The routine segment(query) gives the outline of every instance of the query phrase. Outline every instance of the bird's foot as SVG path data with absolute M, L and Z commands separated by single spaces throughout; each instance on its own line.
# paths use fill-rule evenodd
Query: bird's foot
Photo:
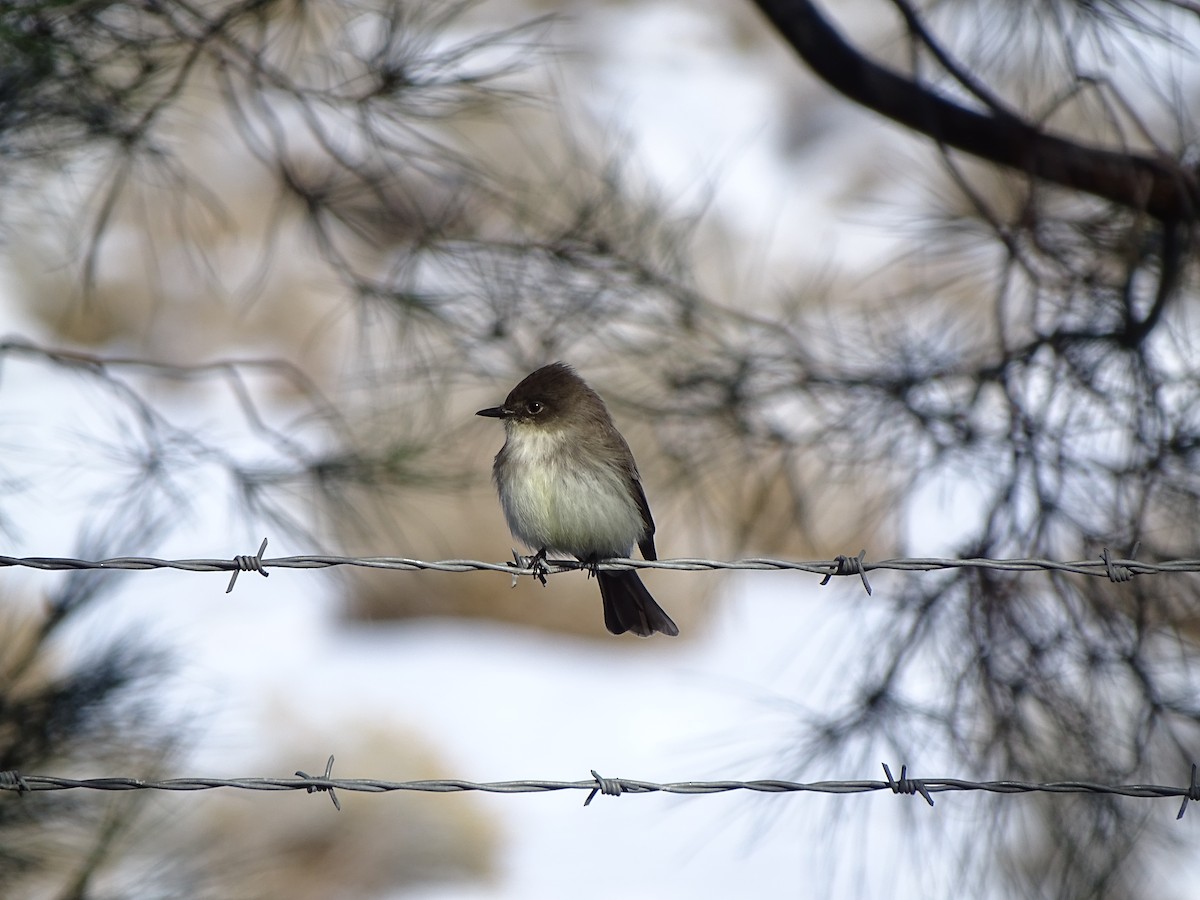
M 547 582 L 546 576 L 551 572 L 546 563 L 547 549 L 542 546 L 535 555 L 529 558 L 527 563 L 528 567 L 532 569 L 534 577 L 541 582 L 542 586 L 546 586 Z
M 581 560 L 581 565 L 588 570 L 588 578 L 598 577 L 599 571 L 598 567 L 602 558 L 598 555 L 594 553 Z
M 526 557 L 519 554 L 515 549 L 511 550 L 513 559 L 506 564 L 516 569 L 532 569 L 532 575 L 545 586 L 547 582 L 546 576 L 550 573 L 550 569 L 546 562 L 546 549 L 542 548 L 536 555 Z M 511 587 L 515 588 L 518 582 L 519 574 L 513 573 Z

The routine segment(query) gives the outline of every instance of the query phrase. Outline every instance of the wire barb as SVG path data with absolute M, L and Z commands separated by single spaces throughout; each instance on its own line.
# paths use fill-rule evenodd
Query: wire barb
M 867 577 L 864 565 L 866 551 L 864 547 L 856 557 L 848 557 L 840 554 L 835 558 L 833 570 L 826 573 L 820 584 L 827 585 L 834 576 L 843 576 L 856 575 L 860 576 L 865 590 L 869 597 L 872 593 L 872 589 Z
M 233 562 L 238 567 L 233 570 L 226 592 L 227 594 L 232 591 L 239 575 L 243 571 L 256 571 L 268 578 L 269 574 L 263 567 L 263 555 L 268 544 L 268 539 L 264 537 L 256 556 L 241 555 L 233 557 Z
M 591 790 L 583 805 L 588 807 L 598 793 L 610 796 L 620 796 L 624 789 L 621 780 L 601 777 L 596 770 L 592 768 L 591 774 L 595 780 L 597 786 Z
M 1114 583 L 1124 583 L 1130 581 L 1137 573 L 1126 565 L 1114 562 L 1107 547 L 1102 550 L 1101 558 L 1104 563 L 1107 577 Z M 1140 547 L 1140 541 L 1135 543 L 1128 556 L 1128 560 L 1134 560 Z
M 307 786 L 307 793 L 322 792 L 327 792 L 336 810 L 341 812 L 341 805 L 333 786 L 328 784 L 313 784 Z M 301 770 L 295 772 L 295 776 L 308 780 L 314 780 L 319 779 L 327 782 L 332 780 L 332 769 L 334 762 L 334 755 L 330 754 L 324 772 L 321 776 L 313 776 Z
M 889 786 L 893 793 L 911 795 L 919 794 L 926 800 L 930 807 L 934 807 L 934 802 L 923 781 L 919 779 L 908 779 L 906 764 L 902 766 L 899 780 L 895 780 L 886 762 L 882 765 Z
M 31 789 L 20 772 L 15 770 L 0 771 L 0 789 L 16 789 L 19 795 L 29 793 Z
M 1195 801 L 1200 802 L 1200 783 L 1197 778 L 1197 764 L 1193 763 L 1191 767 L 1190 782 L 1187 791 L 1183 797 L 1181 805 L 1176 817 L 1177 820 L 1182 819 L 1188 807 L 1190 801 Z
M 525 569 L 525 563 L 524 559 L 515 548 L 510 548 L 512 555 L 512 561 L 506 564 L 511 567 L 515 570 Z M 519 583 L 520 571 L 513 571 L 511 578 L 511 583 L 510 588 L 515 589 Z

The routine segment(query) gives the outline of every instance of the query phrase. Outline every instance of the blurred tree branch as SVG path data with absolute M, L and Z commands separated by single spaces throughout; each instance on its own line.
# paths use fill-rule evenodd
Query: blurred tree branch
M 875 62 L 845 39 L 812 0 L 754 0 L 758 7 L 816 75 L 849 99 L 943 145 L 1070 189 L 1083 191 L 1170 223 L 1194 221 L 1200 208 L 1200 181 L 1195 170 L 1166 157 L 1092 147 L 1051 133 L 993 101 L 983 113 L 955 103 L 918 78 L 905 76 Z M 949 57 L 924 28 L 920 30 L 923 42 L 944 62 Z M 919 26 L 920 20 L 909 4 L 896 2 L 911 25 Z

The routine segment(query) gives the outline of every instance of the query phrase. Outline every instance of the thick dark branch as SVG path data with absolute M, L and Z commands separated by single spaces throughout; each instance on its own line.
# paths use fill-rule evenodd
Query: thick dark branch
M 1192 221 L 1200 208 L 1200 192 L 1195 173 L 1178 166 L 1173 160 L 1086 146 L 1048 134 L 1023 119 L 994 110 L 985 113 L 962 107 L 924 85 L 873 62 L 848 43 L 810 0 L 754 0 L 764 14 L 819 78 L 852 100 L 950 147 L 989 161 L 1022 171 L 1055 184 L 1093 194 L 1169 222 Z

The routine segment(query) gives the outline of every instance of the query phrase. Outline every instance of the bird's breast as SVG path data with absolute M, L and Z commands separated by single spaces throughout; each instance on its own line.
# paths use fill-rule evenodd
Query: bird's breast
M 506 518 L 513 534 L 531 548 L 565 552 L 580 558 L 628 555 L 645 528 L 625 472 L 565 430 L 514 428 L 495 461 L 494 476 Z

